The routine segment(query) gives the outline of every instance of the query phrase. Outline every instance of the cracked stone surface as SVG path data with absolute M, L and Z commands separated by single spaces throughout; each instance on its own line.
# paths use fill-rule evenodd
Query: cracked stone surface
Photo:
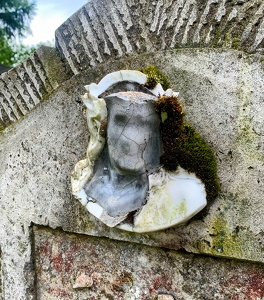
M 86 194 L 98 201 L 101 206 L 113 217 L 120 216 L 125 216 L 130 212 L 139 209 L 146 200 L 146 195 L 148 188 L 148 182 L 147 173 L 155 170 L 159 165 L 159 160 L 161 148 L 160 142 L 159 125 L 160 121 L 158 115 L 155 111 L 154 104 L 156 97 L 141 93 L 136 92 L 118 93 L 105 98 L 108 110 L 107 139 L 106 149 L 96 165 L 94 175 L 92 179 L 85 187 Z M 138 100 L 142 97 L 142 103 L 133 103 L 126 97 L 131 97 Z

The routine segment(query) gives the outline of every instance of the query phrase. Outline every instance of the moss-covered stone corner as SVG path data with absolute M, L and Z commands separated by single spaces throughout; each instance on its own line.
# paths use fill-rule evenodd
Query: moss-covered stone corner
M 167 171 L 175 171 L 179 165 L 189 172 L 193 172 L 205 185 L 208 202 L 214 200 L 218 194 L 220 187 L 217 176 L 217 163 L 213 151 L 201 136 L 189 125 L 184 122 L 184 116 L 182 108 L 176 96 L 161 96 L 156 103 L 156 110 L 160 113 L 162 121 L 161 124 L 161 131 L 163 147 L 163 153 L 160 159 L 161 164 Z
M 159 82 L 165 91 L 166 90 L 169 88 L 169 82 L 167 77 L 156 67 L 152 65 L 151 65 L 140 71 L 147 75 L 147 82 L 145 83 L 145 87 L 149 89 L 153 89 Z

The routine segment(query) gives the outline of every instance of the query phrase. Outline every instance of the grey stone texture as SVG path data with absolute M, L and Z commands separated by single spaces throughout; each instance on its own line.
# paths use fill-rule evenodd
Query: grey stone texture
M 152 1 L 122 0 L 91 1 L 63 24 L 56 32 L 56 38 L 57 46 L 63 59 L 67 61 L 74 74 L 81 72 L 85 69 L 95 66 L 109 59 L 118 58 L 136 53 L 155 52 L 161 50 L 179 48 L 228 48 L 263 53 L 264 43 L 263 35 L 264 21 L 264 2 L 257 0 L 234 1 L 218 0 L 156 0 Z
M 15 122 L 30 112 L 39 102 L 43 100 L 64 81 L 68 78 L 68 77 L 61 62 L 58 58 L 58 55 L 54 49 L 43 46 L 34 53 L 34 54 L 21 64 L 15 68 L 10 69 L 8 72 L 3 73 L 0 77 L 0 130 L 2 130 L 11 124 Z M 58 77 L 58 72 L 61 75 Z
M 0 117 L 1 121 L 0 144 L 0 271 L 0 299 L 85 299 L 85 291 L 97 299 L 153 299 L 164 294 L 180 299 L 263 299 L 264 283 L 263 269 L 264 255 L 264 207 L 263 203 L 264 187 L 264 116 L 263 105 L 264 101 L 263 18 L 263 1 L 123 1 L 91 1 L 62 25 L 56 32 L 57 49 L 41 48 L 21 65 L 0 76 Z M 168 76 L 173 90 L 179 91 L 187 120 L 214 149 L 218 162 L 218 174 L 221 185 L 221 193 L 217 199 L 186 224 L 151 234 L 134 234 L 115 229 L 110 229 L 88 213 L 70 194 L 70 174 L 77 161 L 84 157 L 89 136 L 80 95 L 84 94 L 84 85 L 98 81 L 108 73 L 122 69 L 138 69 L 151 64 L 155 65 Z M 96 276 L 91 278 L 90 266 L 100 269 Z M 84 284 L 88 286 L 82 290 L 79 286 Z
M 2 285 L 3 287 L 2 282 L 2 256 L 1 247 L 0 249 L 0 299 L 2 300 Z

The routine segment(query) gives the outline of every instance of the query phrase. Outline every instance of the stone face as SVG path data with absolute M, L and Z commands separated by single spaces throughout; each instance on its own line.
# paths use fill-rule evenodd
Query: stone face
M 158 166 L 160 144 L 159 131 L 159 118 L 155 111 L 154 104 L 150 101 L 157 98 L 149 95 L 144 96 L 147 102 L 143 104 L 133 103 L 122 99 L 122 95 L 119 93 L 105 97 L 108 109 L 107 134 L 107 141 L 103 157 L 98 158 L 98 162 L 95 166 L 94 176 L 85 187 L 86 194 L 97 200 L 102 207 L 113 217 L 126 216 L 130 212 L 139 209 L 145 201 L 148 188 L 147 170 L 155 170 Z M 152 153 L 152 146 L 155 146 L 157 153 Z M 139 96 L 135 92 L 134 98 Z
M 156 83 L 151 90 L 141 85 L 148 82 L 146 75 L 138 71 L 128 70 L 121 70 L 106 75 L 98 84 L 92 83 L 85 87 L 87 92 L 82 98 L 87 110 L 87 121 L 91 137 L 88 145 L 86 157 L 77 163 L 71 176 L 72 182 L 72 192 L 87 210 L 108 226 L 135 232 L 150 232 L 164 229 L 185 222 L 203 209 L 206 204 L 206 195 L 204 183 L 193 173 L 189 173 L 180 167 L 174 171 L 167 172 L 160 163 L 160 157 L 163 150 L 161 139 L 162 133 L 160 127 L 161 117 L 157 111 L 156 103 L 161 95 L 177 102 L 177 93 L 169 89 L 165 92 L 160 83 Z M 108 91 L 115 89 L 120 91 L 113 93 Z M 176 127 L 169 130 L 179 130 Z
M 264 295 L 264 270 L 263 265 L 232 261 L 206 257 L 202 257 L 140 245 L 99 238 L 70 234 L 60 231 L 34 227 L 37 286 L 37 299 L 76 299 L 80 300 L 85 299 L 160 299 L 164 300 L 179 299 L 220 299 L 239 299 L 243 300 L 254 299 L 262 299 Z

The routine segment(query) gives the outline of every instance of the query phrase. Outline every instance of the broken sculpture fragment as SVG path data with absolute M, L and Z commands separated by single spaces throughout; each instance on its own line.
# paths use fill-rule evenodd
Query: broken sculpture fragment
M 97 85 L 93 83 L 85 87 L 87 92 L 82 98 L 87 110 L 87 118 L 90 135 L 86 158 L 78 162 L 72 174 L 72 192 L 90 212 L 108 226 L 136 232 L 149 232 L 164 229 L 186 221 L 206 206 L 206 194 L 204 184 L 194 174 L 186 171 L 180 167 L 174 172 L 165 171 L 160 164 L 160 157 L 162 153 L 162 147 L 160 129 L 161 118 L 155 108 L 155 103 L 160 95 L 178 96 L 171 90 L 164 91 L 159 83 L 151 90 L 143 87 L 147 80 L 146 75 L 138 71 L 122 70 L 107 75 Z

